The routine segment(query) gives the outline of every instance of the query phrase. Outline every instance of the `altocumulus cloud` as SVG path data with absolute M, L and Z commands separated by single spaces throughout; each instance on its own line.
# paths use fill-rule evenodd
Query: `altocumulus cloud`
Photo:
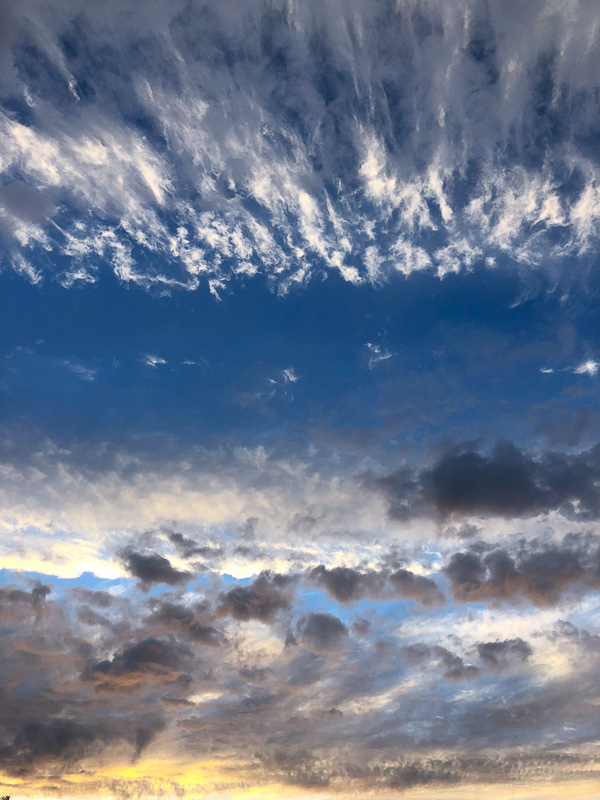
M 596 5 L 584 1 L 519 3 L 470 0 L 399 3 L 329 0 L 292 4 L 284 0 L 246 2 L 151 0 L 143 8 L 110 0 L 99 4 L 26 0 L 2 6 L 2 76 L 0 228 L 6 263 L 35 283 L 51 272 L 65 287 L 98 280 L 101 262 L 108 262 L 120 280 L 164 292 L 206 284 L 217 296 L 234 276 L 266 275 L 281 293 L 317 272 L 335 271 L 351 282 L 379 282 L 392 272 L 436 271 L 439 275 L 503 261 L 557 270 L 566 257 L 594 254 L 600 213 L 597 159 L 592 148 L 599 126 L 597 79 L 600 63 Z
M 150 596 L 134 586 L 127 592 L 70 588 L 68 603 L 43 584 L 22 578 L 18 585 L 2 587 L 0 627 L 9 631 L 0 666 L 2 697 L 0 765 L 8 776 L 27 778 L 35 785 L 68 791 L 70 776 L 78 774 L 90 792 L 102 784 L 106 759 L 123 772 L 135 761 L 169 751 L 182 765 L 221 761 L 235 748 L 237 770 L 194 784 L 199 792 L 273 783 L 310 787 L 337 785 L 358 791 L 428 785 L 535 780 L 541 769 L 554 778 L 590 780 L 593 757 L 586 749 L 565 753 L 564 742 L 580 742 L 564 729 L 565 719 L 575 720 L 590 742 L 597 733 L 596 707 L 599 636 L 586 628 L 586 608 L 569 623 L 562 618 L 563 610 L 545 603 L 543 611 L 486 624 L 476 605 L 452 609 L 452 626 L 443 606 L 396 619 L 398 600 L 391 615 L 377 616 L 375 606 L 364 608 L 365 594 L 351 592 L 370 572 L 321 567 L 300 577 L 268 572 L 232 588 L 230 578 L 213 578 L 187 592 L 178 583 Z M 453 587 L 472 584 L 477 604 L 487 595 L 476 588 L 498 578 L 500 560 L 522 588 L 536 553 L 516 561 L 494 552 L 488 560 L 464 553 L 453 555 L 445 571 Z M 322 582 L 342 601 L 343 619 L 320 603 L 307 611 L 308 588 Z M 381 567 L 374 585 L 380 593 L 382 580 L 413 583 L 410 570 Z M 526 758 L 490 755 L 508 742 L 527 751 Z M 418 596 L 437 593 L 433 580 L 417 576 Z M 354 602 L 360 602 L 373 623 L 355 617 Z M 557 652 L 565 661 L 555 675 Z M 555 742 L 551 752 L 539 740 Z M 200 744 L 211 753 L 198 756 Z M 432 759 L 430 749 L 446 754 Z M 135 788 L 124 778 L 123 790 Z M 402 757 L 385 755 L 402 749 Z

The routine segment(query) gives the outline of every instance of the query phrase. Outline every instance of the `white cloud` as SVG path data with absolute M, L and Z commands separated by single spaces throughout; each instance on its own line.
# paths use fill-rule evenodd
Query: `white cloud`
M 588 359 L 572 369 L 575 374 L 583 374 L 593 376 L 597 374 L 600 368 L 600 362 L 590 359 Z
M 119 279 L 164 293 L 207 285 L 217 298 L 232 278 L 264 273 L 281 293 L 318 272 L 334 271 L 350 282 L 380 281 L 396 271 L 435 270 L 440 276 L 504 258 L 529 268 L 559 268 L 566 258 L 591 256 L 598 246 L 600 173 L 585 144 L 598 134 L 597 76 L 600 66 L 596 13 L 584 0 L 529 5 L 448 3 L 314 2 L 292 5 L 276 0 L 265 14 L 265 0 L 245 4 L 243 13 L 215 0 L 192 3 L 186 11 L 178 0 L 145 3 L 143 13 L 109 0 L 93 8 L 79 0 L 55 3 L 24 0 L 12 16 L 2 56 L 20 67 L 5 70 L 0 86 L 3 96 L 28 105 L 28 115 L 0 114 L 0 170 L 5 184 L 17 173 L 32 191 L 54 193 L 34 220 L 19 217 L 23 207 L 7 202 L 0 214 L 0 231 L 14 243 L 8 261 L 32 282 L 61 264 L 63 286 L 98 280 L 100 264 L 108 262 Z M 87 44 L 76 60 L 62 43 L 72 37 L 75 17 Z M 24 63 L 21 47 L 26 40 L 38 57 Z M 42 65 L 44 59 L 55 66 L 54 79 Z M 272 46 L 286 58 L 277 63 Z M 102 53 L 107 67 L 96 66 Z
M 209 369 L 210 365 L 207 359 L 201 358 L 196 360 L 192 359 L 186 359 L 182 361 L 182 365 L 189 366 L 195 366 L 200 367 L 204 369 Z
M 389 351 L 382 345 L 375 343 L 366 343 L 365 347 L 370 351 L 368 362 L 369 369 L 373 369 L 376 364 L 394 357 L 395 354 Z
M 65 367 L 74 373 L 83 380 L 87 382 L 94 381 L 97 370 L 91 368 L 76 360 L 66 360 L 62 363 Z
M 165 359 L 161 357 L 151 354 L 147 354 L 142 357 L 142 362 L 146 365 L 155 368 L 158 366 L 164 365 L 167 363 Z
M 593 359 L 588 359 L 575 366 L 569 367 L 562 369 L 555 369 L 547 367 L 541 368 L 540 372 L 544 374 L 552 374 L 556 372 L 569 372 L 573 374 L 595 376 L 600 370 L 600 362 Z

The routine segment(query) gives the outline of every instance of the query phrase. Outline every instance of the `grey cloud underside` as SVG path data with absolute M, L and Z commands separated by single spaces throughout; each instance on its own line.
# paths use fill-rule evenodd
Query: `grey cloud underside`
M 348 633 L 348 629 L 340 619 L 333 614 L 320 612 L 311 613 L 306 617 L 301 619 L 298 625 L 300 639 L 309 646 L 319 650 L 324 648 L 335 647 Z
M 389 515 L 400 520 L 420 515 L 437 514 L 444 518 L 452 515 L 515 518 L 526 518 L 557 511 L 572 520 L 596 520 L 600 515 L 600 446 L 574 454 L 548 451 L 532 455 L 509 442 L 499 442 L 491 452 L 478 452 L 469 444 L 455 446 L 430 467 L 419 470 L 407 467 L 373 480 L 373 484 L 381 489 L 389 501 Z
M 351 281 L 381 281 L 391 273 L 430 269 L 444 274 L 501 259 L 529 267 L 550 267 L 555 273 L 566 258 L 576 255 L 588 266 L 596 249 L 600 205 L 597 152 L 600 46 L 594 34 L 597 12 L 593 3 L 485 1 L 384 3 L 361 0 L 293 3 L 283 0 L 234 2 L 148 2 L 142 9 L 112 0 L 102 3 L 32 1 L 2 5 L 2 74 L 0 232 L 4 239 L 5 262 L 34 282 L 53 274 L 66 286 L 95 280 L 106 261 L 120 279 L 164 291 L 207 284 L 217 294 L 234 275 L 265 274 L 281 292 L 321 271 L 334 271 Z
M 329 569 L 322 564 L 308 572 L 308 580 L 326 589 L 330 596 L 343 603 L 351 603 L 365 597 L 383 599 L 402 598 L 418 602 L 425 606 L 439 605 L 444 602 L 444 596 L 433 579 L 415 574 L 409 570 L 402 568 L 392 572 L 384 569 L 377 571 L 373 570 L 365 572 L 347 567 L 336 567 Z
M 129 548 L 122 552 L 123 563 L 130 574 L 139 579 L 141 585 L 148 586 L 158 583 L 165 583 L 171 585 L 181 584 L 191 579 L 191 573 L 175 569 L 167 558 L 155 553 L 140 553 Z
M 46 586 L 9 587 L 2 596 L 0 687 L 0 766 L 10 777 L 51 777 L 60 784 L 85 763 L 87 769 L 115 745 L 126 759 L 136 760 L 143 752 L 166 746 L 181 758 L 225 759 L 235 751 L 240 787 L 245 781 L 367 790 L 456 783 L 523 781 L 566 776 L 571 780 L 593 778 L 594 745 L 599 733 L 596 709 L 600 637 L 565 620 L 545 630 L 542 626 L 529 641 L 519 637 L 464 643 L 455 635 L 439 636 L 439 642 L 402 639 L 401 635 L 356 634 L 334 614 L 320 611 L 298 616 L 293 637 L 273 620 L 267 629 L 281 641 L 280 650 L 268 652 L 239 637 L 254 620 L 229 619 L 218 610 L 223 594 L 213 585 L 202 600 L 186 598 L 179 590 L 151 599 L 141 592 L 129 597 L 113 597 L 110 628 L 82 623 L 76 611 L 86 602 L 106 603 L 82 587 L 72 591 L 70 603 L 55 599 Z M 568 655 L 572 669 L 567 677 L 549 678 L 535 668 L 534 661 L 549 643 Z M 197 637 L 194 627 L 211 622 L 219 629 L 219 647 L 212 638 Z M 577 728 L 576 740 L 564 731 L 567 723 Z M 573 744 L 588 743 L 581 753 L 573 752 Z M 490 755 L 490 748 L 503 748 L 502 755 Z M 447 755 L 432 758 L 431 748 Z M 479 689 L 471 696 L 465 686 Z
M 483 557 L 472 551 L 454 553 L 443 570 L 451 582 L 451 586 L 455 599 L 470 602 L 479 600 L 515 602 L 525 599 L 538 606 L 556 605 L 566 595 L 597 591 L 600 586 L 600 550 L 581 552 L 563 547 L 548 547 L 542 550 L 534 551 L 524 548 L 516 559 L 505 550 L 501 549 L 494 550 Z
M 252 619 L 264 622 L 272 621 L 277 612 L 291 608 L 292 600 L 291 584 L 293 584 L 293 578 L 281 575 L 270 576 L 262 574 L 248 586 L 238 586 L 222 594 L 217 611 L 222 615 L 229 615 L 238 620 L 247 621 Z
M 510 640 L 482 643 L 477 646 L 479 655 L 484 664 L 491 669 L 500 671 L 513 664 L 523 663 L 532 655 L 533 651 L 530 645 L 519 638 Z
M 521 541 L 511 550 L 480 541 L 473 544 L 473 549 L 447 553 L 442 572 L 450 582 L 450 590 L 456 602 L 529 603 L 538 607 L 558 605 L 564 598 L 581 596 L 600 589 L 600 547 L 597 536 L 583 537 L 567 535 L 562 544 L 528 545 Z M 426 609 L 444 605 L 446 598 L 436 580 L 403 568 L 391 570 L 384 561 L 378 569 L 363 570 L 347 567 L 327 567 L 321 564 L 302 573 L 276 574 L 265 571 L 247 585 L 238 585 L 220 594 L 216 611 L 218 617 L 229 617 L 241 621 L 256 620 L 267 624 L 288 615 L 293 607 L 298 588 L 319 587 L 340 604 L 350 606 L 361 600 L 390 601 L 408 600 Z M 188 584 L 195 576 L 194 572 L 175 570 L 166 557 L 153 553 L 142 557 L 143 570 L 135 570 L 126 562 L 133 576 L 140 578 L 140 588 L 147 590 L 155 584 Z M 154 612 L 156 621 L 170 622 L 202 639 L 211 640 L 217 634 L 210 624 L 200 625 L 192 612 L 175 604 L 168 604 Z M 323 620 L 308 620 L 317 629 Z M 38 594 L 31 594 L 32 601 L 39 602 Z M 78 596 L 84 601 L 88 597 L 83 593 Z M 88 602 L 101 604 L 92 597 Z

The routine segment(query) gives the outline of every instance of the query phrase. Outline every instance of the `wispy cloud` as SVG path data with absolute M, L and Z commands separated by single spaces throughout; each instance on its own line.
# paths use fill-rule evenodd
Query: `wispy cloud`
M 62 362 L 64 366 L 83 380 L 87 382 L 92 382 L 95 378 L 97 370 L 89 367 L 77 360 L 70 359 L 72 360 L 66 360 Z
M 373 369 L 376 364 L 382 361 L 385 361 L 395 356 L 395 354 L 386 349 L 385 346 L 375 343 L 367 343 L 365 346 L 368 350 L 370 354 L 368 360 L 369 369 Z
M 594 9 L 582 0 L 550 7 L 472 4 L 356 2 L 332 6 L 312 1 L 293 8 L 277 1 L 267 14 L 262 0 L 248 4 L 238 18 L 227 3 L 205 2 L 182 12 L 179 2 L 145 5 L 143 26 L 129 8 L 114 14 L 110 3 L 94 9 L 72 0 L 49 12 L 45 3 L 23 2 L 10 16 L 2 57 L 14 66 L 3 74 L 4 89 L 28 114 L 3 113 L 0 120 L 4 172 L 23 176 L 23 183 L 1 188 L 0 227 L 10 245 L 12 266 L 31 281 L 40 281 L 59 257 L 63 265 L 59 278 L 65 287 L 99 279 L 98 261 L 107 260 L 119 279 L 161 292 L 196 288 L 203 281 L 218 297 L 230 281 L 264 273 L 282 293 L 317 273 L 336 272 L 349 282 L 380 281 L 392 274 L 429 269 L 443 275 L 485 264 L 511 262 L 531 268 L 558 267 L 572 256 L 588 257 L 597 249 L 600 212 L 599 174 L 587 145 L 597 133 L 595 76 L 600 60 Z M 536 108 L 552 113 L 569 108 L 569 125 L 541 125 Z M 75 17 L 87 42 L 75 55 L 70 45 Z M 286 62 L 276 60 L 274 41 L 285 42 Z M 151 53 L 142 70 L 132 59 L 141 49 Z M 97 70 L 100 54 L 110 53 L 111 70 Z M 58 117 L 50 112 L 54 101 L 70 110 Z M 57 80 L 49 86 L 45 64 L 52 64 Z M 143 128 L 132 124 L 133 117 L 148 120 Z M 217 45 L 226 58 L 213 58 Z
M 282 371 L 282 375 L 284 382 L 291 383 L 295 383 L 301 378 L 296 373 L 293 367 L 289 367 Z
M 144 364 L 153 368 L 164 365 L 167 363 L 165 359 L 159 356 L 151 354 L 145 354 L 141 359 Z
M 588 359 L 575 366 L 558 369 L 547 367 L 541 368 L 540 372 L 544 374 L 552 374 L 556 372 L 569 372 L 573 374 L 594 376 L 600 371 L 600 362 L 593 359 Z
M 203 358 L 193 360 L 195 359 L 186 359 L 181 362 L 183 366 L 195 366 L 200 367 L 205 369 L 210 367 L 208 360 Z

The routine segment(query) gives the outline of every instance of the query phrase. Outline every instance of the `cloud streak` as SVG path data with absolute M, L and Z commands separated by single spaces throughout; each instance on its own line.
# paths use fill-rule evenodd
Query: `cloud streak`
M 146 3 L 143 16 L 110 2 L 94 9 L 70 0 L 61 4 L 27 2 L 3 13 L 6 31 L 1 53 L 7 68 L 0 88 L 6 104 L 0 122 L 5 181 L 0 202 L 6 261 L 31 281 L 41 281 L 58 258 L 64 265 L 56 275 L 65 287 L 98 280 L 100 261 L 108 262 L 118 279 L 164 293 L 206 285 L 217 297 L 231 281 L 263 273 L 281 293 L 319 273 L 335 272 L 351 283 L 382 281 L 389 275 L 431 269 L 440 275 L 506 261 L 526 268 L 559 270 L 569 257 L 589 258 L 597 248 L 596 222 L 600 216 L 597 163 L 591 146 L 597 133 L 597 73 L 600 60 L 593 9 L 586 2 L 530 4 L 525 10 L 508 1 L 493 5 L 467 0 L 450 9 L 445 3 L 310 3 L 297 6 L 253 0 L 240 15 L 228 2 Z M 98 53 L 106 53 L 111 69 L 97 69 Z

